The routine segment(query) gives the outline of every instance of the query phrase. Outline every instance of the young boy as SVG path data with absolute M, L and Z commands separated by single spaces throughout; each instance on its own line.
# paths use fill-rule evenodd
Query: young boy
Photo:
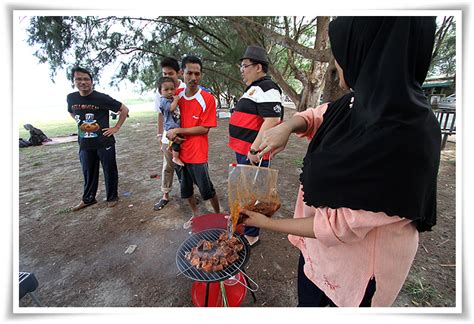
M 171 129 L 180 127 L 180 114 L 178 104 L 179 97 L 175 93 L 175 85 L 173 79 L 169 77 L 161 77 L 158 81 L 158 90 L 161 95 L 160 101 L 159 108 L 164 118 L 164 129 L 167 131 Z M 173 157 L 172 161 L 177 165 L 184 166 L 184 164 L 179 157 L 180 145 L 174 142 L 170 142 Z

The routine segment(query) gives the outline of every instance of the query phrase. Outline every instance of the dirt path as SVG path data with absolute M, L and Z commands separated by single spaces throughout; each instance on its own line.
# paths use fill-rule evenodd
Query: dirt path
M 150 178 L 150 174 L 161 172 L 161 159 L 156 142 L 154 117 L 143 123 L 126 123 L 117 137 L 117 151 L 120 179 L 119 192 L 121 200 L 115 208 L 109 209 L 103 201 L 104 193 L 102 173 L 97 205 L 75 213 L 67 212 L 66 208 L 78 202 L 82 194 L 82 177 L 75 143 L 20 149 L 19 183 L 20 271 L 33 271 L 41 284 L 36 293 L 45 305 L 54 307 L 87 306 L 107 307 L 148 306 L 191 306 L 191 281 L 183 276 L 176 277 L 175 253 L 180 244 L 189 234 L 181 227 L 190 215 L 189 207 L 178 197 L 176 180 L 171 202 L 161 212 L 153 211 L 153 205 L 159 197 L 160 180 Z M 438 223 L 433 232 L 422 234 L 418 254 L 406 284 L 394 306 L 455 306 L 455 153 L 453 144 L 449 143 L 443 155 L 439 181 L 439 210 Z M 262 231 L 262 244 L 253 250 L 246 268 L 248 275 L 259 284 L 256 304 L 248 295 L 244 301 L 243 306 L 296 306 L 296 270 L 298 251 L 287 242 L 286 235 Z M 296 199 L 300 163 L 308 143 L 292 137 L 289 143 L 290 149 L 280 154 L 272 166 L 280 170 L 279 189 L 284 204 L 274 217 L 291 217 Z M 234 161 L 234 156 L 226 145 L 228 120 L 219 120 L 219 127 L 210 132 L 210 174 L 218 193 L 223 210 L 228 211 L 226 191 L 228 164 Z M 20 306 L 34 305 L 28 296 L 20 301 Z M 137 245 L 136 250 L 131 254 L 124 253 L 129 245 Z M 212 210 L 201 203 L 199 208 L 203 214 Z

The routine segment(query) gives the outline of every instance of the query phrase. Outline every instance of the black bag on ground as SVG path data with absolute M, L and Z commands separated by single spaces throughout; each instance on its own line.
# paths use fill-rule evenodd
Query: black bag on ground
M 29 138 L 30 145 L 37 146 L 42 145 L 43 142 L 46 142 L 51 141 L 40 129 L 36 128 L 30 124 L 26 124 L 25 123 L 24 128 L 30 132 L 30 140 Z
M 21 138 L 19 138 L 19 147 L 21 148 L 31 146 L 30 142 Z

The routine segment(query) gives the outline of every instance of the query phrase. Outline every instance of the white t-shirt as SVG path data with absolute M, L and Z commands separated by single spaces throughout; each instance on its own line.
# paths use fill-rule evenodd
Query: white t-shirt
M 156 93 L 154 105 L 154 111 L 157 112 L 159 113 L 157 114 L 161 114 L 159 107 L 161 95 L 158 91 Z M 169 140 L 166 137 L 166 130 L 163 129 L 162 142 L 164 144 L 169 144 Z M 178 89 L 184 88 L 183 89 L 187 88 L 186 87 L 186 84 L 180 80 L 179 81 L 178 79 L 179 83 Z

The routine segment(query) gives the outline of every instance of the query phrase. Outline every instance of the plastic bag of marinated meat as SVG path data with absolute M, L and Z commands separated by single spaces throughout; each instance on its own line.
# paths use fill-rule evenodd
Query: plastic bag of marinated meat
M 281 201 L 277 189 L 278 170 L 265 167 L 260 167 L 248 165 L 234 164 L 229 164 L 228 189 L 229 205 L 231 213 L 231 219 L 234 230 L 239 218 L 239 213 L 240 209 L 245 209 L 261 213 L 270 217 L 281 207 Z

